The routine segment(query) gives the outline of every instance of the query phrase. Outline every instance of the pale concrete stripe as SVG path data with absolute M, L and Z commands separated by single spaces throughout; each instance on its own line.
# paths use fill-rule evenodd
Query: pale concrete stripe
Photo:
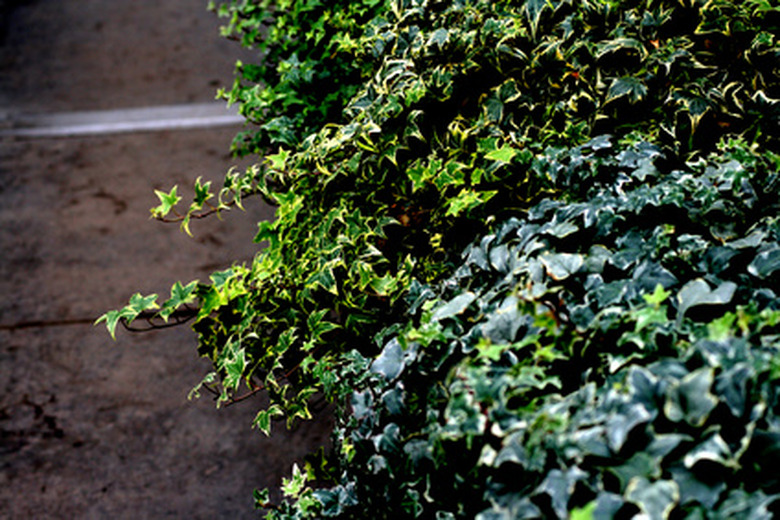
M 149 131 L 171 130 L 234 125 L 241 124 L 244 120 L 237 112 L 236 107 L 227 108 L 224 102 L 109 110 L 46 114 L 22 114 L 6 113 L 0 120 L 0 136 L 39 137 L 63 137 Z

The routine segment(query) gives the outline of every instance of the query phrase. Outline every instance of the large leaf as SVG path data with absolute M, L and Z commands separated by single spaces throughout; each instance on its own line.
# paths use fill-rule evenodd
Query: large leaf
M 778 270 L 780 270 L 780 248 L 775 248 L 770 250 L 759 253 L 747 268 L 750 274 L 763 279 L 771 276 Z
M 737 285 L 732 282 L 724 282 L 715 289 L 711 289 L 710 285 L 704 280 L 700 278 L 691 281 L 684 285 L 677 296 L 678 308 L 677 323 L 680 324 L 686 312 L 692 308 L 702 305 L 721 305 L 728 304 L 734 295 Z

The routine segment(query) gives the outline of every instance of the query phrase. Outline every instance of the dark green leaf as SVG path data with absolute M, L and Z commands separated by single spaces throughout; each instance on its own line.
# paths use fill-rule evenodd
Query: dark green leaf
M 748 270 L 752 275 L 763 279 L 772 276 L 773 273 L 780 269 L 780 248 L 775 248 L 775 249 L 764 251 L 758 254 L 748 267 Z

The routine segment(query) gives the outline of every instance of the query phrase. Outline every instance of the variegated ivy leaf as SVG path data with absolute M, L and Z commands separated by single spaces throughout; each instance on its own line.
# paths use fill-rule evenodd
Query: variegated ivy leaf
M 166 217 L 182 198 L 177 193 L 177 186 L 173 186 L 170 192 L 166 193 L 160 190 L 153 191 L 160 201 L 160 205 L 151 210 L 153 217 L 158 218 L 162 218 Z

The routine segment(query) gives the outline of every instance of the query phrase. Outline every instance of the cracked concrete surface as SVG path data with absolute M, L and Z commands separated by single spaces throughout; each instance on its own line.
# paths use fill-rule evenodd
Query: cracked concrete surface
M 175 280 L 204 279 L 214 270 L 250 260 L 257 250 L 251 241 L 258 221 L 273 213 L 258 200 L 245 211 L 193 223 L 194 238 L 149 219 L 149 208 L 157 203 L 153 191 L 177 184 L 186 194 L 196 176 L 217 181 L 236 161 L 228 156 L 229 142 L 240 126 L 66 138 L 0 137 L 0 336 L 0 518 L 18 519 L 75 518 L 257 518 L 252 508 L 252 489 L 276 485 L 305 453 L 327 443 L 327 417 L 285 433 L 281 425 L 270 440 L 250 428 L 259 401 L 218 410 L 209 398 L 187 402 L 187 393 L 211 367 L 196 355 L 194 334 L 185 327 L 136 335 L 120 332 L 116 342 L 91 322 L 106 310 L 123 305 L 134 292 L 166 294 Z M 210 102 L 218 85 L 231 83 L 233 64 L 242 51 L 217 35 L 218 20 L 205 10 L 206 1 L 178 0 L 5 0 L 5 38 L 0 49 L 0 112 L 50 113 Z

